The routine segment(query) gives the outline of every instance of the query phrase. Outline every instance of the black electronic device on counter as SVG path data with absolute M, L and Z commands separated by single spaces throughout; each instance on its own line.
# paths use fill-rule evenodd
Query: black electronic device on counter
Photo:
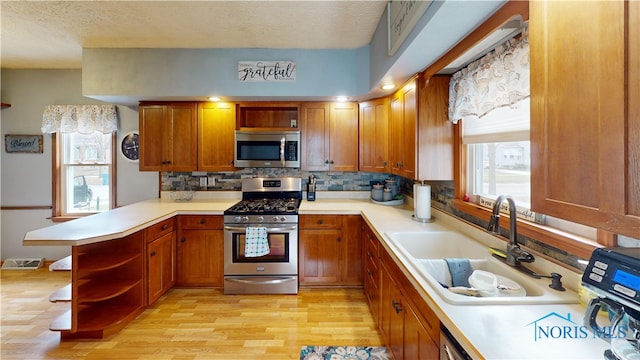
M 307 192 L 307 201 L 315 201 L 316 197 L 316 179 L 314 175 L 309 176 L 309 180 Z
M 613 297 L 629 306 L 640 307 L 640 248 L 621 248 L 601 248 L 594 250 L 589 263 L 582 277 L 582 283 L 597 293 L 601 296 Z

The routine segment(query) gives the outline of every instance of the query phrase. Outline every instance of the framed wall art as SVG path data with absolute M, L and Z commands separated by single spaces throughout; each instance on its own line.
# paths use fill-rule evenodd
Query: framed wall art
M 5 137 L 5 149 L 7 153 L 43 153 L 43 135 L 22 135 L 7 134 Z

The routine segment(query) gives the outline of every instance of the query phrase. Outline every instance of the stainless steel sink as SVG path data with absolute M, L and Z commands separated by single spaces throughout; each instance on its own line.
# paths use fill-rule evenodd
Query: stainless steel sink
M 386 233 L 391 242 L 410 264 L 415 274 L 425 280 L 438 295 L 445 301 L 449 303 L 462 305 L 499 304 L 541 304 L 564 303 L 578 303 L 578 297 L 575 292 L 568 290 L 563 292 L 555 290 L 549 288 L 550 279 L 535 279 L 509 266 L 492 256 L 486 246 L 457 232 L 440 231 L 438 232 L 400 232 Z M 499 292 L 498 296 L 488 297 L 467 296 L 455 293 L 446 288 L 441 283 L 442 260 L 446 258 L 469 258 L 474 270 L 484 270 L 517 283 L 526 291 L 526 296 L 521 293 Z

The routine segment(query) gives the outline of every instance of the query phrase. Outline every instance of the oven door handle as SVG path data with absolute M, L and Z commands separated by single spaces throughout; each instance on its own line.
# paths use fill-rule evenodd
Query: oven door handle
M 291 227 L 267 227 L 267 231 L 268 233 L 273 232 L 296 231 L 297 229 L 296 225 Z M 224 226 L 224 230 L 238 232 L 246 232 L 247 227 L 240 227 Z

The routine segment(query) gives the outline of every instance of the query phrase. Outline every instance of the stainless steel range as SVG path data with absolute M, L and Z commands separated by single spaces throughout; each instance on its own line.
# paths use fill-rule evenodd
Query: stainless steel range
M 242 200 L 231 207 L 224 212 L 224 294 L 298 294 L 298 210 L 302 196 L 302 183 L 300 178 L 248 178 L 242 180 Z

